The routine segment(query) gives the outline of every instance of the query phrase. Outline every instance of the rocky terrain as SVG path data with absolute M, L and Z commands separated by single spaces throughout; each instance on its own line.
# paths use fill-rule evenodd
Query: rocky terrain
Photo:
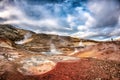
M 116 40 L 117 41 L 108 41 L 104 42 L 89 40 L 80 39 L 67 36 L 63 36 L 48 34 L 42 34 L 44 33 L 37 34 L 31 31 L 20 29 L 10 25 L 0 25 L 0 80 L 120 80 L 120 41 Z

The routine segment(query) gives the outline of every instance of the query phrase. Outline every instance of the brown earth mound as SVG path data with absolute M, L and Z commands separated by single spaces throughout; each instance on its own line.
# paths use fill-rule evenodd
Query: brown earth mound
M 115 41 L 113 42 L 102 42 L 95 45 L 89 46 L 85 48 L 81 49 L 78 49 L 80 50 L 71 56 L 82 57 L 89 57 L 105 60 L 111 60 L 120 61 L 120 42 L 119 41 Z

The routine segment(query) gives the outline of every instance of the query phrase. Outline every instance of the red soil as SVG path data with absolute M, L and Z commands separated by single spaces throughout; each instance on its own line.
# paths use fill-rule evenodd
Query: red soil
M 120 68 L 117 66 L 115 65 L 119 65 L 120 67 L 120 63 L 117 63 L 117 64 L 113 62 L 109 61 L 104 61 L 92 59 L 81 59 L 81 60 L 70 62 L 59 62 L 55 68 L 51 71 L 42 75 L 41 74 L 39 78 L 38 76 L 39 79 L 37 80 L 119 80 L 120 78 Z
M 17 71 L 17 65 L 11 62 L 5 61 L 0 61 L 0 80 L 120 80 L 120 63 L 115 61 L 106 61 L 90 58 L 83 58 L 83 59 L 72 61 L 58 62 L 54 69 L 53 69 L 50 71 L 40 75 L 25 75 Z

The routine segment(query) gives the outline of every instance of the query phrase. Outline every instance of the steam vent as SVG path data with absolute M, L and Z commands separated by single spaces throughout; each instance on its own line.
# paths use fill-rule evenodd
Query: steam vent
M 119 40 L 109 41 L 97 41 L 81 39 L 67 36 L 61 36 L 57 35 L 45 34 L 40 33 L 38 34 L 28 30 L 20 29 L 10 25 L 0 25 L 0 80 L 120 80 L 120 42 Z

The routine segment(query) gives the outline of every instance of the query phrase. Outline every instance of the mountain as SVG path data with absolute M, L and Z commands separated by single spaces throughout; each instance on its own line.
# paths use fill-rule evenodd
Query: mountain
M 120 78 L 120 41 L 105 41 L 103 42 L 90 40 L 80 39 L 68 36 L 62 36 L 50 34 L 45 34 L 41 33 L 37 34 L 31 31 L 17 28 L 13 26 L 9 25 L 1 24 L 0 27 L 0 80 L 119 80 Z

